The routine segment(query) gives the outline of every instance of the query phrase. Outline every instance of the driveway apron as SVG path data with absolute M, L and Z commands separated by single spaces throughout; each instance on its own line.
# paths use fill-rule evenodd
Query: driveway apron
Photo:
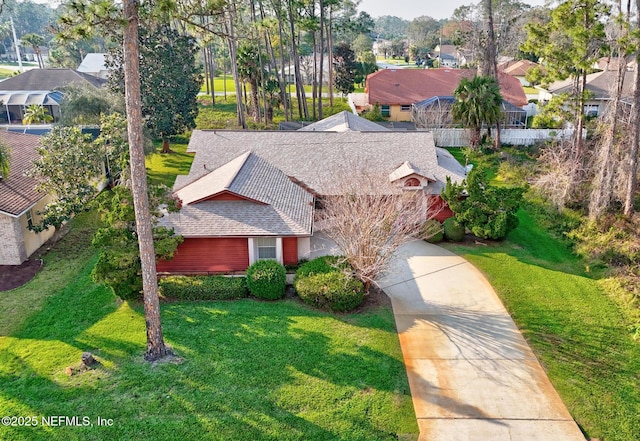
M 506 440 L 585 441 L 584 437 L 550 382 L 545 372 L 485 277 L 469 262 L 437 246 L 421 241 L 414 241 L 405 245 L 396 253 L 389 272 L 379 283 L 391 299 L 413 401 L 422 441 L 499 441 Z

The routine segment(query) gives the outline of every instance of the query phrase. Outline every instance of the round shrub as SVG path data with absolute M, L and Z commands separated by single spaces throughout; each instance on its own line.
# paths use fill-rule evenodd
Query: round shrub
M 452 217 L 445 220 L 443 224 L 444 230 L 444 234 L 447 239 L 451 241 L 458 242 L 463 240 L 465 236 L 465 229 L 463 225 L 454 218 Z
M 442 224 L 438 220 L 434 219 L 430 219 L 425 222 L 421 227 L 419 233 L 419 237 L 424 240 L 430 243 L 437 243 L 442 241 L 444 237 L 444 233 Z
M 251 294 L 259 298 L 272 300 L 282 298 L 285 292 L 286 278 L 286 271 L 284 266 L 273 260 L 258 260 L 247 269 L 247 286 Z
M 294 283 L 295 288 L 301 300 L 310 305 L 322 309 L 326 309 L 338 312 L 344 312 L 352 310 L 359 306 L 364 299 L 364 287 L 363 283 L 347 273 L 340 271 L 331 271 L 333 272 L 322 273 L 303 276 L 297 278 Z

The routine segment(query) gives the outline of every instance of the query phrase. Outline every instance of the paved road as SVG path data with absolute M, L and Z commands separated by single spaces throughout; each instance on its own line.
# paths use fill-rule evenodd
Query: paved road
M 419 240 L 403 246 L 398 253 L 388 277 L 380 281 L 380 285 L 391 298 L 417 419 L 420 429 L 420 441 L 534 441 L 585 441 L 584 437 L 551 384 L 546 374 L 490 285 L 479 271 L 465 260 L 439 247 Z

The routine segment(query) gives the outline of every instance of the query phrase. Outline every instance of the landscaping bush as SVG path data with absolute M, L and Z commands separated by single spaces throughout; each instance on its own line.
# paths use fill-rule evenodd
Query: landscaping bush
M 329 272 L 300 276 L 296 275 L 296 279 L 294 283 L 295 288 L 302 301 L 312 306 L 323 309 L 327 309 L 338 312 L 344 312 L 352 310 L 361 304 L 364 299 L 364 287 L 363 283 L 347 273 L 336 270 Z
M 463 225 L 454 218 L 453 217 L 446 219 L 444 223 L 443 222 L 444 235 L 447 239 L 451 241 L 458 242 L 463 240 L 465 236 L 465 229 Z
M 286 271 L 284 266 L 273 260 L 258 260 L 247 269 L 247 285 L 251 294 L 259 298 L 272 300 L 282 298 L 285 292 L 286 278 Z
M 304 263 L 300 266 L 296 272 L 295 278 L 312 275 L 339 271 L 339 269 L 346 267 L 346 263 L 341 263 L 345 258 L 334 256 L 323 256 Z
M 159 280 L 159 286 L 161 294 L 167 298 L 185 300 L 226 300 L 243 298 L 248 296 L 248 291 L 245 277 L 200 276 L 170 276 Z
M 444 237 L 444 233 L 442 224 L 438 220 L 434 219 L 430 219 L 425 222 L 421 227 L 419 233 L 419 238 L 424 240 L 430 243 L 437 243 L 442 241 Z

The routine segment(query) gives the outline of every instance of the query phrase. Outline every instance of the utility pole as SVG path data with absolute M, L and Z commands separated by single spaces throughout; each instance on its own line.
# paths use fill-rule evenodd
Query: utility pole
M 24 72 L 21 57 L 19 46 L 16 34 L 14 23 L 12 18 L 10 15 L 10 22 L 12 30 L 13 38 L 19 67 L 20 73 Z

